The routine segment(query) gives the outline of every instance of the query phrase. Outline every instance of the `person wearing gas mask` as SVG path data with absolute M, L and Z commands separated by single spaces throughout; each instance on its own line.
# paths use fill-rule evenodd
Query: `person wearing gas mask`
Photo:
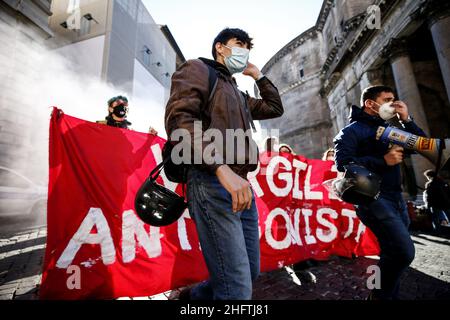
M 249 62 L 249 54 L 252 47 L 252 39 L 244 30 L 226 28 L 220 32 L 213 42 L 212 51 L 214 60 L 201 58 L 188 61 L 175 72 L 172 78 L 171 94 L 166 109 L 165 117 L 167 136 L 171 137 L 175 129 L 186 129 L 195 141 L 195 122 L 202 120 L 203 131 L 209 128 L 221 132 L 224 139 L 222 153 L 216 152 L 213 161 L 209 163 L 203 158 L 202 164 L 189 165 L 187 177 L 187 196 L 189 211 L 196 225 L 202 251 L 210 276 L 209 280 L 181 293 L 180 300 L 247 300 L 252 298 L 252 282 L 258 277 L 260 264 L 258 216 L 254 195 L 246 175 L 257 168 L 257 151 L 254 162 L 248 147 L 231 153 L 227 145 L 227 130 L 251 132 L 253 125 L 252 119 L 261 120 L 280 117 L 284 111 L 278 90 L 271 82 L 256 66 Z M 232 75 L 239 72 L 254 79 L 260 91 L 261 99 L 255 99 L 240 91 Z M 210 75 L 216 75 L 215 91 L 211 97 Z M 193 142 L 190 146 L 193 153 L 200 152 Z M 244 157 L 243 162 L 235 161 L 236 157 Z M 233 153 L 233 157 L 226 156 Z
M 396 100 L 393 89 L 386 86 L 373 86 L 365 89 L 362 94 L 361 101 L 362 108 L 353 105 L 350 117 L 350 124 L 340 131 L 334 140 L 335 148 L 335 160 L 338 171 L 343 172 L 351 165 L 358 165 L 363 167 L 380 178 L 379 192 L 377 196 L 362 204 L 355 205 L 357 215 L 360 219 L 377 237 L 380 247 L 380 258 L 379 262 L 381 285 L 370 293 L 369 299 L 380 300 L 398 299 L 399 281 L 401 275 L 414 259 L 415 253 L 415 248 L 408 231 L 409 221 L 405 202 L 402 197 L 400 166 L 404 157 L 404 150 L 398 146 L 391 146 L 387 143 L 376 140 L 376 133 L 379 126 L 388 127 L 387 121 L 397 116 L 403 130 L 421 136 L 426 136 L 423 130 L 419 128 L 409 114 L 408 107 L 404 102 Z
M 132 123 L 127 120 L 128 113 L 129 109 L 128 104 L 128 99 L 124 96 L 117 96 L 112 98 L 107 102 L 108 108 L 108 115 L 104 120 L 96 121 L 96 123 L 103 124 L 114 127 L 126 129 L 131 129 L 130 126 Z M 159 133 L 152 127 L 149 128 L 149 133 L 153 135 L 157 135 Z

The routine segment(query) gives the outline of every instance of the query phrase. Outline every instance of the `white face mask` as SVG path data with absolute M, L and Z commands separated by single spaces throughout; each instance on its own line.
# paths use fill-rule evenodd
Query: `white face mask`
M 232 75 L 233 74 L 243 72 L 247 67 L 249 58 L 249 54 L 250 50 L 245 48 L 235 47 L 229 47 L 225 45 L 224 46 L 228 48 L 232 51 L 232 52 L 231 56 L 227 57 L 225 57 L 224 61 L 226 66 Z
M 396 115 L 395 108 L 391 106 L 394 103 L 392 102 L 385 103 L 381 105 L 375 102 L 376 104 L 380 106 L 379 110 L 378 111 L 372 110 L 378 113 L 381 118 L 386 121 L 391 119 Z

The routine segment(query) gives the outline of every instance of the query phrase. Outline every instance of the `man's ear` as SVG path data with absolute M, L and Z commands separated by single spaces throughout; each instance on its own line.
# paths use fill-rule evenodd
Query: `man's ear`
M 364 105 L 365 107 L 371 109 L 371 108 L 373 105 L 373 101 L 369 99 L 367 99 L 366 101 L 365 99 Z
M 217 42 L 215 46 L 215 47 L 217 54 L 221 54 L 222 56 L 223 52 L 223 44 L 219 42 Z

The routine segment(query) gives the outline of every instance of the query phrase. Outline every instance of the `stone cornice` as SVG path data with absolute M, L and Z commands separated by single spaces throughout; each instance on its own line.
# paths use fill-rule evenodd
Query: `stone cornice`
M 342 37 L 332 49 L 329 52 L 321 69 L 321 74 L 326 78 L 331 77 L 331 73 L 339 63 L 341 58 L 345 55 L 347 51 L 351 52 L 359 48 L 367 39 L 367 31 L 372 31 L 363 26 L 368 18 L 367 13 L 364 12 L 346 21 L 343 27 Z M 323 28 L 323 24 L 322 25 L 322 29 L 319 29 L 321 23 L 326 23 L 325 22 L 332 5 L 334 1 L 325 1 L 321 11 L 321 14 L 316 25 L 316 32 L 320 32 Z M 376 4 L 380 6 L 383 13 L 389 11 L 398 0 L 389 1 L 387 2 L 383 0 L 378 0 Z M 326 92 L 329 90 L 324 87 L 322 92 Z M 273 61 L 272 65 L 277 61 Z M 337 62 L 336 57 L 339 57 Z M 360 29 L 359 33 L 356 31 Z M 331 85 L 334 82 L 330 82 Z
M 360 26 L 362 22 L 365 18 L 365 14 L 361 14 L 354 17 L 346 22 L 344 26 L 343 37 L 329 53 L 322 67 L 321 73 L 325 75 L 329 70 L 335 62 L 341 47 L 347 47 L 348 42 L 353 40 L 353 38 L 349 37 L 349 34 Z
M 318 31 L 321 32 L 323 29 L 327 19 L 332 7 L 333 7 L 335 0 L 327 0 L 325 1 L 324 1 L 317 21 L 315 26 Z
M 324 64 L 323 71 L 323 76 L 325 79 L 330 78 L 334 75 L 339 74 L 340 70 L 358 53 L 371 38 L 376 30 L 372 30 L 367 27 L 367 22 L 370 17 L 366 13 L 362 13 L 362 15 L 353 28 L 354 29 L 349 30 L 346 36 L 346 41 L 339 49 L 337 53 L 338 59 L 332 59 L 330 65 Z M 386 19 L 389 15 L 389 13 L 400 0 L 392 0 L 388 1 L 382 0 L 377 0 L 375 4 L 380 7 L 382 16 L 382 21 Z M 324 94 L 328 94 L 333 88 L 337 81 L 330 81 L 328 85 L 326 83 L 321 91 Z
M 428 23 L 430 27 L 440 20 L 449 16 L 450 16 L 450 2 L 447 0 L 428 0 L 421 5 L 419 9 L 416 13 L 417 15 L 428 19 Z
M 322 31 L 327 18 L 335 1 L 336 0 L 324 0 L 316 25 L 307 30 L 294 39 L 276 53 L 266 64 L 262 69 L 262 72 L 265 73 L 277 62 L 286 55 L 291 52 L 306 41 L 317 36 L 317 33 Z
M 333 73 L 325 82 L 324 86 L 322 88 L 319 92 L 319 93 L 322 98 L 325 98 L 328 94 L 335 86 L 340 79 L 341 77 L 341 73 Z
M 382 50 L 382 56 L 387 59 L 394 59 L 398 57 L 403 56 L 408 54 L 408 44 L 407 39 L 403 38 L 394 38 L 389 41 L 389 42 Z
M 372 18 L 364 12 L 364 20 L 360 27 L 359 32 L 354 40 L 348 48 L 350 52 L 357 50 L 361 43 L 365 43 L 368 39 L 367 34 L 374 32 L 374 29 L 369 29 L 367 26 L 367 21 Z M 393 8 L 396 3 L 401 0 L 392 0 L 388 1 L 384 0 L 377 0 L 375 5 L 379 7 L 381 11 L 382 20 L 386 19 L 387 14 L 391 8 Z
M 312 27 L 295 38 L 275 54 L 266 64 L 262 69 L 261 71 L 264 73 L 268 72 L 272 66 L 289 53 L 291 52 L 298 47 L 308 40 L 313 38 L 317 36 L 317 31 L 316 27 Z
M 349 34 L 353 31 L 358 28 L 362 21 L 364 20 L 365 16 L 364 14 L 360 14 L 350 19 L 344 24 L 343 29 L 342 38 L 340 38 L 336 44 L 336 46 L 331 49 L 322 67 L 321 73 L 325 75 L 335 61 L 335 59 L 339 52 L 341 47 L 342 47 L 351 40 Z

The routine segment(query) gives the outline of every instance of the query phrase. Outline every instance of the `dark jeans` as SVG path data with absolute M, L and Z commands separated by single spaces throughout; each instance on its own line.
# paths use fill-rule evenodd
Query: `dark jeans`
M 415 250 L 413 242 L 408 231 L 410 221 L 407 213 L 406 204 L 399 193 L 393 194 L 382 194 L 378 199 L 367 206 L 357 206 L 356 212 L 361 221 L 374 233 L 378 240 L 381 249 L 380 258 L 378 265 L 380 269 L 381 283 L 381 287 L 373 291 L 374 297 L 381 299 L 398 299 L 398 294 L 400 277 L 413 260 L 415 255 Z
M 216 176 L 199 170 L 195 168 L 190 168 L 188 175 L 187 191 L 189 210 L 190 214 L 196 225 L 202 251 L 210 276 L 209 280 L 197 285 L 191 290 L 190 297 L 193 300 L 248 300 L 252 298 L 252 282 L 259 276 L 260 264 L 259 233 L 258 224 L 258 214 L 254 198 L 251 209 L 233 213 L 231 195 L 222 186 Z

